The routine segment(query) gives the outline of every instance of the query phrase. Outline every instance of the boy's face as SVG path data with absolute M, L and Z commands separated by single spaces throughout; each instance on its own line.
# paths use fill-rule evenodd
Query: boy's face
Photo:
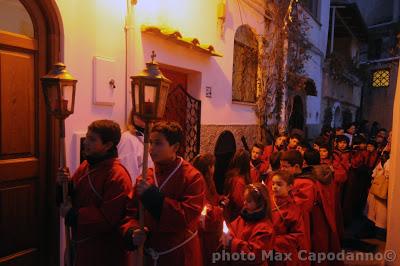
M 176 156 L 176 152 L 177 152 L 179 148 L 179 144 L 178 143 L 171 145 L 169 143 L 163 134 L 159 132 L 152 132 L 151 131 L 149 140 L 150 144 L 149 148 L 149 152 L 154 162 L 157 163 L 161 162 L 174 160 Z
M 347 146 L 347 142 L 345 141 L 339 141 L 338 143 L 337 141 L 337 146 L 339 150 L 344 151 L 342 150 L 346 150 Z
M 251 159 L 255 161 L 260 159 L 263 153 L 263 152 L 260 148 L 256 147 L 253 147 L 251 153 Z
M 352 135 L 355 134 L 356 130 L 356 128 L 353 124 L 351 127 L 347 129 L 347 132 Z
M 360 143 L 359 146 L 360 150 L 366 150 L 366 148 L 367 144 L 365 143 Z
M 375 146 L 371 144 L 367 144 L 367 147 L 366 148 L 368 152 L 372 152 L 375 151 Z
M 290 138 L 288 146 L 289 149 L 296 149 L 299 143 L 299 140 L 296 138 Z
M 344 130 L 343 129 L 339 129 L 335 131 L 335 135 L 337 136 L 340 135 L 344 135 Z
M 292 175 L 301 173 L 301 169 L 299 165 L 297 164 L 296 164 L 293 166 L 292 167 L 288 161 L 280 160 L 280 169 L 283 170 L 287 171 Z
M 287 138 L 285 136 L 282 136 L 278 137 L 275 141 L 275 146 L 279 149 L 283 149 L 285 145 Z
M 84 151 L 87 156 L 91 156 L 98 157 L 106 154 L 109 149 L 113 146 L 112 142 L 103 143 L 102 139 L 101 139 L 100 135 L 90 130 L 86 133 L 86 137 L 84 141 Z
M 320 159 L 327 159 L 329 155 L 329 153 L 327 149 L 325 148 L 320 148 L 319 152 L 320 154 Z

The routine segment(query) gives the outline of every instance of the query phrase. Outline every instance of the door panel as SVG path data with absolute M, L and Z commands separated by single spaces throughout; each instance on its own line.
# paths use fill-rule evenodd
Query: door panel
M 34 63 L 32 55 L 25 53 L 9 52 L 0 50 L 0 75 L 1 79 L 0 90 L 1 115 L 0 120 L 1 136 L 0 155 L 3 157 L 7 155 L 30 154 L 33 155 L 35 150 L 34 139 L 35 139 L 34 120 L 35 116 L 34 103 Z
M 43 195 L 45 189 L 42 185 L 46 177 L 46 173 L 42 170 L 46 162 L 42 152 L 45 148 L 45 142 L 40 141 L 44 133 L 40 125 L 46 118 L 40 109 L 42 104 L 39 100 L 38 80 L 36 76 L 39 72 L 38 61 L 36 60 L 37 52 L 34 47 L 28 50 L 25 44 L 27 37 L 21 37 L 21 46 L 18 45 L 18 36 L 12 35 L 14 41 L 12 46 L 8 43 L 0 43 L 0 265 L 41 265 L 39 252 L 42 248 L 41 240 L 44 222 L 42 211 L 44 207 Z M 2 32 L 3 37 L 8 33 Z

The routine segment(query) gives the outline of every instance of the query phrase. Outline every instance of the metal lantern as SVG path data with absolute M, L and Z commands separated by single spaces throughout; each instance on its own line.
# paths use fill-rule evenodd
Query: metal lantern
M 66 66 L 62 63 L 56 63 L 51 70 L 47 75 L 41 78 L 42 86 L 44 93 L 46 104 L 47 111 L 50 115 L 54 115 L 57 119 L 64 119 L 74 112 L 75 94 L 77 80 L 66 70 Z
M 137 115 L 145 121 L 159 120 L 163 117 L 171 81 L 164 76 L 160 70 L 158 64 L 154 61 L 155 55 L 154 50 L 151 57 L 152 61 L 146 64 L 147 68 L 137 75 L 131 77 L 131 82 L 133 113 Z

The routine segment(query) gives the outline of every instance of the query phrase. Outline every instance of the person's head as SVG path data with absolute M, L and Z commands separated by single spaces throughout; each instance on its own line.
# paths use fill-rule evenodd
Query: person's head
M 377 145 L 376 141 L 372 140 L 369 140 L 367 144 L 366 150 L 369 152 L 372 152 L 376 150 L 377 146 Z
M 296 150 L 290 150 L 283 152 L 280 159 L 280 168 L 281 170 L 285 170 L 292 174 L 299 174 L 302 172 L 303 158 L 300 152 Z
M 238 174 L 244 177 L 249 184 L 250 182 L 250 155 L 247 151 L 243 149 L 238 149 L 240 150 L 237 150 L 232 159 L 230 163 L 229 169 L 237 174 Z
M 303 156 L 305 152 L 311 149 L 311 148 L 308 142 L 304 141 L 302 142 L 297 146 L 296 150 L 298 150 Z
M 377 137 L 378 135 L 385 139 L 387 138 L 387 130 L 384 128 L 380 128 L 377 133 Z
M 134 114 L 133 110 L 131 110 L 131 112 L 129 114 L 127 126 L 127 128 L 130 132 L 134 133 L 135 131 L 139 131 L 142 133 L 144 133 L 145 123 L 138 115 Z
M 321 160 L 325 159 L 329 159 L 331 156 L 331 150 L 328 144 L 322 144 L 320 147 L 319 151 L 320 157 Z
M 272 153 L 269 159 L 270 164 L 273 171 L 279 170 L 280 168 L 280 161 L 281 153 L 283 152 L 276 152 Z
M 84 151 L 87 158 L 99 158 L 108 154 L 117 154 L 117 146 L 121 138 L 121 131 L 120 127 L 116 122 L 109 120 L 96 120 L 89 125 L 85 140 L 84 141 Z
M 300 135 L 296 134 L 292 134 L 289 139 L 288 148 L 289 149 L 296 149 L 297 147 L 300 143 L 302 139 Z
M 260 143 L 256 142 L 253 146 L 251 152 L 251 160 L 255 161 L 260 160 L 264 150 L 264 145 Z
M 336 128 L 335 129 L 335 136 L 345 135 L 343 134 L 345 133 L 343 128 L 339 127 L 338 127 Z
M 272 175 L 272 189 L 271 187 L 274 196 L 277 197 L 281 197 L 283 198 L 289 196 L 289 192 L 291 189 L 293 184 L 293 180 L 294 180 L 293 176 L 290 172 L 281 170 L 280 171 L 274 172 Z
M 287 135 L 283 133 L 279 134 L 275 140 L 275 144 L 274 144 L 277 149 L 280 150 L 284 150 L 286 148 L 287 144 Z
M 365 137 L 361 135 L 357 135 L 353 137 L 352 144 L 353 147 L 351 148 L 356 149 L 365 150 L 366 148 L 367 142 Z
M 333 131 L 332 127 L 328 125 L 324 125 L 321 130 L 321 132 L 320 136 L 330 137 L 333 133 Z
M 181 127 L 178 123 L 174 122 L 157 122 L 152 128 L 150 134 L 149 143 L 150 141 L 149 152 L 153 161 L 156 163 L 169 162 L 167 161 L 175 160 L 177 151 L 179 150 L 180 143 L 183 137 L 183 132 Z
M 313 149 L 317 150 L 318 151 L 320 146 L 324 144 L 325 142 L 326 144 L 326 139 L 323 137 L 317 137 L 314 142 L 313 145 Z
M 341 151 L 343 151 L 347 149 L 348 147 L 349 142 L 349 138 L 347 136 L 343 135 L 340 135 L 336 137 L 336 148 Z
M 353 135 L 356 133 L 356 124 L 354 123 L 352 123 L 348 125 L 346 131 L 348 134 Z
M 304 153 L 304 160 L 308 166 L 317 165 L 321 164 L 320 163 L 320 155 L 318 151 L 313 150 L 309 150 Z
M 210 153 L 205 153 L 207 154 L 200 154 L 195 157 L 192 162 L 193 166 L 202 174 L 205 180 L 207 188 L 211 195 L 217 195 L 217 194 L 213 177 L 214 175 L 215 156 Z
M 265 186 L 261 183 L 254 183 L 246 186 L 244 193 L 244 202 L 243 209 L 247 211 L 248 213 L 252 213 L 260 211 L 265 210 L 265 217 L 267 218 L 271 218 L 271 211 L 270 200 L 268 192 Z

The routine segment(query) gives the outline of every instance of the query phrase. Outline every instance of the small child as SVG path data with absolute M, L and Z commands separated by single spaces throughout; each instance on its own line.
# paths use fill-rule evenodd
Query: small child
M 257 183 L 262 181 L 265 180 L 267 173 L 268 167 L 269 165 L 262 158 L 264 149 L 264 145 L 260 143 L 255 143 L 252 148 L 251 153 L 251 158 L 250 165 L 251 167 L 250 172 L 251 182 L 253 183 Z
M 228 250 L 231 254 L 236 253 L 240 254 L 244 253 L 246 258 L 255 258 L 251 261 L 240 261 L 234 262 L 230 265 L 261 265 L 266 266 L 268 263 L 263 256 L 263 252 L 268 252 L 272 250 L 273 246 L 273 226 L 271 218 L 271 212 L 270 199 L 267 191 L 264 185 L 260 183 L 254 183 L 246 186 L 244 193 L 244 205 L 240 216 L 231 223 L 229 227 L 229 233 L 223 233 L 221 240 L 222 244 L 225 250 Z
M 193 161 L 193 165 L 203 176 L 206 184 L 205 201 L 205 205 L 201 214 L 201 223 L 199 227 L 199 236 L 202 248 L 203 260 L 204 265 L 216 265 L 212 263 L 212 254 L 217 251 L 222 232 L 223 222 L 223 209 L 219 206 L 222 197 L 216 191 L 214 180 L 213 181 L 215 158 L 210 152 L 205 154 L 196 156 Z
M 229 201 L 226 210 L 225 214 L 225 218 L 230 222 L 237 218 L 239 216 L 242 209 L 244 200 L 243 198 L 245 186 L 251 183 L 250 178 L 250 156 L 248 152 L 240 148 L 235 154 L 230 164 L 230 165 L 225 182 L 224 194 L 228 197 Z
M 272 218 L 275 234 L 275 239 L 273 248 L 274 252 L 288 254 L 292 261 L 271 261 L 270 265 L 298 265 L 298 251 L 303 249 L 305 239 L 304 224 L 301 210 L 298 208 L 290 194 L 293 183 L 293 175 L 286 171 L 277 171 L 272 176 L 272 191 L 273 195 L 272 202 L 273 209 L 272 210 Z
M 323 143 L 319 145 L 320 163 L 321 164 L 325 164 L 331 167 L 333 171 L 332 161 L 332 156 L 331 149 L 329 145 L 330 144 Z

